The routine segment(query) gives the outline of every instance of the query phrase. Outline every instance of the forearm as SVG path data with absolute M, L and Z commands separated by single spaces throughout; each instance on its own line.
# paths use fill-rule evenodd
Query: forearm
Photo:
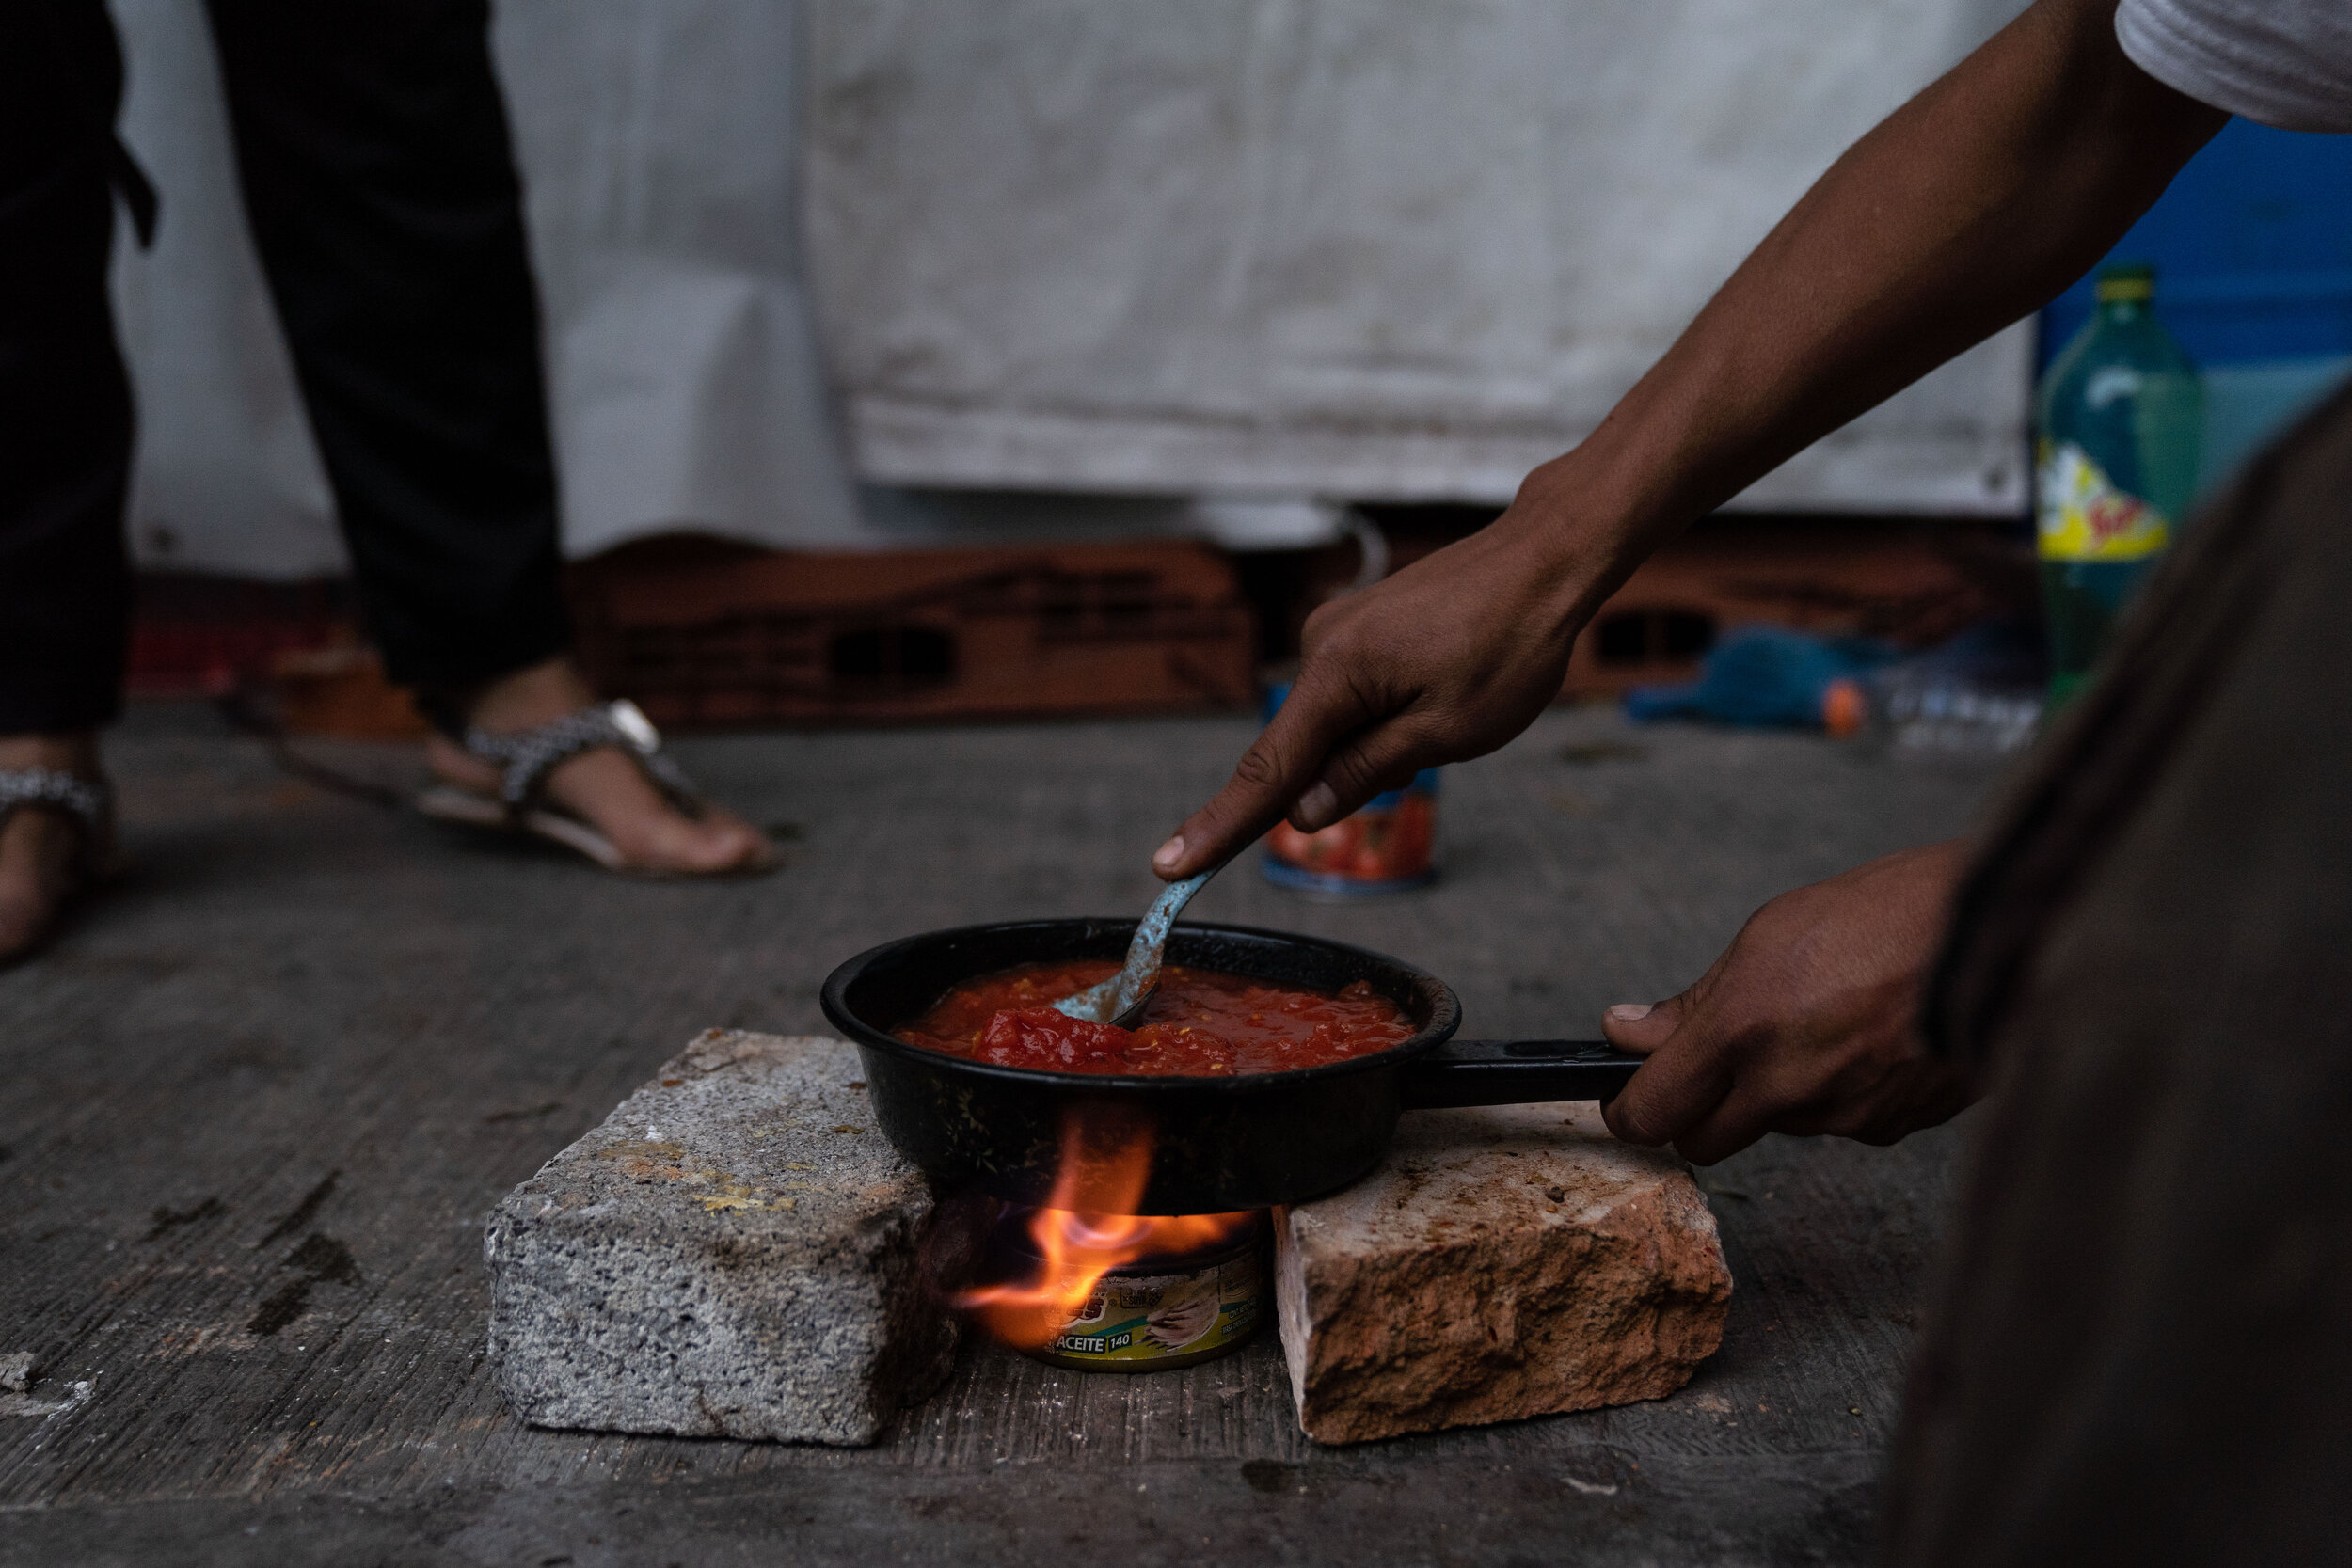
M 1596 609 L 1657 545 L 1823 435 L 2048 298 L 2102 254 L 2226 118 L 2155 83 L 2129 62 L 2113 40 L 2113 0 L 2043 0 L 1854 146 L 1772 232 L 1663 357 L 1580 448 L 1533 472 L 1502 519 L 1365 591 L 1323 606 L 1305 626 L 1302 670 L 1290 697 L 1216 798 L 1184 823 L 1153 859 L 1162 877 L 1184 877 L 1221 862 L 1285 812 L 1303 829 L 1322 827 L 1426 766 L 1479 755 L 1507 741 L 1557 696 L 1576 635 Z
M 1854 145 L 1761 243 L 1664 356 L 1579 449 L 1531 475 L 1512 523 L 1547 533 L 1562 574 L 1585 610 L 1651 548 L 1803 449 L 1950 357 L 2045 302 L 2104 254 L 2227 117 L 2149 78 L 2122 55 L 2112 34 L 2113 0 L 2043 0 Z

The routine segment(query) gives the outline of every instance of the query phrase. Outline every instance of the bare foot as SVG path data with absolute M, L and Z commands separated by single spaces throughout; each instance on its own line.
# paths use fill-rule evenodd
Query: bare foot
M 551 770 L 542 787 L 548 800 L 596 827 L 634 868 L 706 875 L 745 869 L 764 863 L 772 851 L 765 836 L 735 815 L 710 804 L 698 820 L 678 813 L 629 758 L 610 747 L 577 754 Z M 469 721 L 490 734 L 515 733 L 547 723 L 598 701 L 570 660 L 560 657 L 499 679 L 475 695 Z M 501 784 L 501 771 L 437 734 L 426 742 L 429 765 L 446 781 L 479 793 L 496 794 Z
M 52 931 L 64 903 L 81 885 L 85 873 L 83 829 L 80 821 L 62 810 L 41 805 L 16 808 L 0 826 L 0 967 L 34 952 Z M 52 768 L 95 782 L 100 777 L 95 735 L 87 732 L 68 736 L 24 736 L 0 737 L 0 770 Z

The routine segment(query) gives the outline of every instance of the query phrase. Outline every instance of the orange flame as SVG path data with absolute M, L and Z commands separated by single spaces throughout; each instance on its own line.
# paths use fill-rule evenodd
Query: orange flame
M 1240 1234 L 1251 1218 L 1249 1212 L 1174 1216 L 1143 1216 L 1128 1212 L 1140 1204 L 1151 1169 L 1152 1141 L 1148 1125 L 1097 1121 L 1092 1126 L 1074 1114 L 1064 1123 L 1060 1159 L 1048 1206 L 1033 1211 L 1026 1228 L 1041 1261 L 1027 1279 L 977 1287 L 959 1293 L 955 1304 L 970 1312 L 997 1338 L 1015 1347 L 1037 1349 L 1051 1344 L 1085 1310 L 1104 1274 L 1139 1258 L 1205 1249 Z

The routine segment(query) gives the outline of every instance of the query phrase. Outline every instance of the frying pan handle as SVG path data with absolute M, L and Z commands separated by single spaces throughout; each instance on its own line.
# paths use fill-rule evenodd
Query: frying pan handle
M 1611 1101 L 1645 1058 L 1616 1053 L 1606 1041 L 1548 1040 L 1502 1041 L 1454 1039 L 1439 1045 L 1403 1069 L 1401 1088 L 1404 1108 L 1410 1110 L 1586 1100 Z

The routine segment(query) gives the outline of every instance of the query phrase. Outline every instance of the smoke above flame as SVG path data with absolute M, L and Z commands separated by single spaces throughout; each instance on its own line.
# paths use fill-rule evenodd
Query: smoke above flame
M 1239 1235 L 1252 1219 L 1249 1212 L 1167 1216 L 1136 1215 L 1150 1174 L 1152 1142 L 1148 1123 L 1100 1114 L 1086 1117 L 1073 1113 L 1064 1123 L 1055 1185 L 1046 1206 L 1031 1212 L 1025 1229 L 1038 1260 L 1027 1278 L 977 1286 L 960 1292 L 954 1300 L 997 1338 L 1019 1349 L 1047 1347 L 1084 1311 L 1104 1274 L 1140 1258 L 1203 1250 Z

